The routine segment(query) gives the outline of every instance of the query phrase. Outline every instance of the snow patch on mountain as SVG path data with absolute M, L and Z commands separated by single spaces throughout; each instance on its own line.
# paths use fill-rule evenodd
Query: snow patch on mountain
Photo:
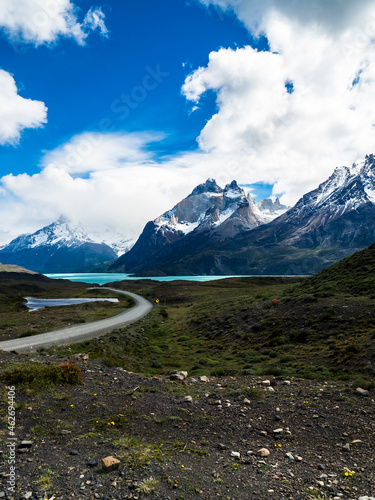
M 304 200 L 304 205 L 317 209 L 329 206 L 332 214 L 337 210 L 340 215 L 357 208 L 368 202 L 375 203 L 375 159 L 373 155 L 368 155 L 365 159 L 359 160 L 349 167 L 344 166 L 336 168 L 330 178 L 319 186 L 316 190 L 304 196 L 297 204 L 302 208 L 301 200 Z
M 121 234 L 107 229 L 103 231 L 90 231 L 80 223 L 73 222 L 62 215 L 58 220 L 31 234 L 27 234 L 21 235 L 13 240 L 9 244 L 1 246 L 0 250 L 6 249 L 14 252 L 29 249 L 36 249 L 40 247 L 47 247 L 68 248 L 77 247 L 85 243 L 104 244 L 113 249 L 119 257 L 128 250 L 135 244 L 135 238 L 126 238 Z
M 279 198 L 263 200 L 257 204 L 245 192 L 234 180 L 223 189 L 213 179 L 209 179 L 204 183 L 199 185 L 183 200 L 159 217 L 154 220 L 157 231 L 178 231 L 186 235 L 194 231 L 198 231 L 212 227 L 218 228 L 222 224 L 235 215 L 242 208 L 248 209 L 252 215 L 248 220 L 249 229 L 271 221 L 285 212 L 288 208 L 280 203 Z

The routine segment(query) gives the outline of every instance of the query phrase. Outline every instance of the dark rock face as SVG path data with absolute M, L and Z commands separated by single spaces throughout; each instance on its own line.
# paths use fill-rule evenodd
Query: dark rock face
M 331 177 L 316 189 L 304 195 L 295 206 L 267 224 L 260 222 L 251 199 L 238 198 L 237 209 L 219 225 L 214 224 L 225 211 L 225 191 L 231 196 L 235 196 L 237 185 L 233 183 L 225 188 L 219 202 L 213 204 L 206 214 L 205 223 L 201 223 L 199 228 L 164 245 L 162 251 L 156 251 L 146 260 L 141 259 L 130 261 L 125 258 L 123 263 L 130 271 L 146 275 L 167 274 L 171 275 L 196 274 L 313 274 L 347 256 L 372 244 L 375 240 L 375 157 L 369 154 L 364 160 L 349 167 L 337 167 Z M 263 210 L 273 211 L 270 201 L 261 202 Z M 278 210 L 279 200 L 274 200 L 274 211 Z

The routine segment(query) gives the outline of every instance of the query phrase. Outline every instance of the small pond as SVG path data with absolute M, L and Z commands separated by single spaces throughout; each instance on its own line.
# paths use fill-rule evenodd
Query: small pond
M 74 305 L 92 302 L 102 301 L 106 301 L 116 303 L 120 301 L 115 298 L 83 298 L 61 299 L 40 299 L 32 297 L 24 297 L 27 301 L 26 306 L 30 309 L 29 312 L 33 312 L 46 307 L 54 307 L 61 306 Z

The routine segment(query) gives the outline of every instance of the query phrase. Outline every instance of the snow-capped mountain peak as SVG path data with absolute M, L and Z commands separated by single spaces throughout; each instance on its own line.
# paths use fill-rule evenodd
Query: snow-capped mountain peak
M 246 198 L 246 195 L 243 189 L 239 186 L 238 185 L 236 181 L 235 180 L 228 184 L 226 185 L 223 192 L 225 198 L 231 199 L 234 200 L 242 198 Z
M 255 210 L 259 212 L 260 216 L 268 223 L 285 213 L 290 207 L 289 207 L 280 203 L 279 197 L 274 199 L 268 198 L 260 201 L 255 205 Z
M 375 159 L 373 155 L 367 155 L 364 160 L 360 160 L 354 163 L 351 167 L 342 166 L 335 169 L 332 175 L 315 190 L 308 193 L 301 198 L 296 205 L 296 213 L 308 212 L 325 209 L 329 211 L 332 218 L 337 213 L 342 215 L 367 203 L 375 203 Z
M 1 260 L 6 263 L 19 265 L 40 272 L 80 272 L 84 270 L 89 270 L 99 264 L 110 261 L 123 254 L 133 246 L 135 239 L 129 238 L 108 229 L 101 231 L 96 229 L 91 231 L 79 222 L 74 222 L 62 215 L 58 220 L 31 234 L 21 235 L 0 249 Z

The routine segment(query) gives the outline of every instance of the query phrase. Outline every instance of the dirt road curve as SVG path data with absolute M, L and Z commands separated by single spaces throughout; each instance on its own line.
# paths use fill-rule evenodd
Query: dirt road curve
M 153 306 L 148 300 L 136 294 L 106 287 L 100 287 L 111 291 L 129 296 L 137 303 L 134 307 L 122 313 L 107 319 L 74 326 L 24 338 L 0 342 L 0 350 L 7 351 L 16 351 L 20 353 L 26 353 L 36 351 L 38 348 L 70 344 L 94 338 L 110 332 L 115 328 L 119 328 L 139 320 L 150 312 Z

